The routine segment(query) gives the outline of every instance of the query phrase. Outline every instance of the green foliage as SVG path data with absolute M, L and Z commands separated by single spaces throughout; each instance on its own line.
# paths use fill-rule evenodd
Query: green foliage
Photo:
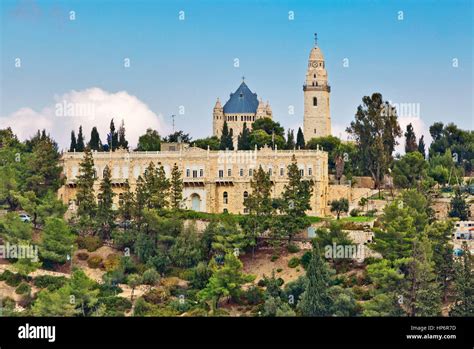
M 34 285 L 39 288 L 46 288 L 50 291 L 54 291 L 59 289 L 64 286 L 67 282 L 67 279 L 64 277 L 57 277 L 49 275 L 41 275 L 36 277 L 35 277 L 33 281 Z
M 221 135 L 220 142 L 219 150 L 233 150 L 233 136 L 232 129 L 230 132 L 228 126 L 227 121 L 224 121 L 224 122 Z
M 48 316 L 59 317 L 63 317 L 74 316 L 76 312 L 74 304 L 71 304 L 70 299 L 70 295 L 67 288 L 63 287 L 59 289 L 52 291 L 45 289 L 39 292 L 35 301 L 31 309 L 31 312 L 33 316 L 43 317 Z
M 298 128 L 298 129 L 296 141 L 296 145 L 297 149 L 305 149 L 305 141 L 303 133 L 300 126 L 299 128 Z
M 290 253 L 296 253 L 300 251 L 300 248 L 295 244 L 289 244 L 287 247 L 287 251 Z
M 149 268 L 143 273 L 142 278 L 142 282 L 145 284 L 153 286 L 153 285 L 157 284 L 160 278 L 159 273 L 153 268 Z
M 15 289 L 15 293 L 22 295 L 29 294 L 31 290 L 31 288 L 27 283 L 23 282 Z
M 67 223 L 62 218 L 48 218 L 44 227 L 40 253 L 41 258 L 45 260 L 60 263 L 65 263 L 68 255 L 71 256 L 75 237 L 72 233 Z
M 76 242 L 78 246 L 79 249 L 85 249 L 89 252 L 93 252 L 97 250 L 98 248 L 102 246 L 102 242 L 100 238 L 96 236 L 92 236 L 88 235 L 90 236 L 79 236 L 76 238 Z
M 288 263 L 288 267 L 291 268 L 296 268 L 299 264 L 300 266 L 300 259 L 296 257 L 294 257 L 290 259 Z
M 181 172 L 175 162 L 173 167 L 171 175 L 170 188 L 170 198 L 171 208 L 176 209 L 174 210 L 179 209 L 181 204 L 183 200 L 182 192 L 183 190 L 183 181 L 181 177 Z
M 288 303 L 284 302 L 279 298 L 272 297 L 268 297 L 265 301 L 263 308 L 263 316 L 270 317 L 292 317 L 297 316 L 295 312 Z
M 349 204 L 348 199 L 344 198 L 342 198 L 340 199 L 331 201 L 330 204 L 330 208 L 331 212 L 335 212 L 337 216 L 337 219 L 339 219 L 342 212 L 348 212 L 349 208 Z
M 469 212 L 469 207 L 463 195 L 460 191 L 461 190 L 456 190 L 455 195 L 451 200 L 450 205 L 449 217 L 456 217 L 460 219 L 462 221 L 468 220 Z
M 188 268 L 195 266 L 202 258 L 202 254 L 200 240 L 197 235 L 195 226 L 191 226 L 186 228 L 185 228 L 177 238 L 175 242 L 169 251 L 170 257 L 174 264 L 179 267 Z
M 160 151 L 161 147 L 161 138 L 159 134 L 156 130 L 152 130 L 151 128 L 148 128 L 145 134 L 140 136 L 138 140 L 137 151 Z
M 94 310 L 94 306 L 97 304 L 98 298 L 99 290 L 96 282 L 87 277 L 83 270 L 79 269 L 75 269 L 72 274 L 69 283 L 65 286 L 70 294 L 74 296 L 74 303 L 79 312 L 84 316 L 88 315 Z
M 413 127 L 411 123 L 410 122 L 407 126 L 405 134 L 404 133 L 405 139 L 405 151 L 407 154 L 411 152 L 414 152 L 418 150 L 418 146 L 416 140 L 416 136 L 414 132 Z
M 225 255 L 227 253 L 232 253 L 235 251 L 241 252 L 246 248 L 249 242 L 243 230 L 238 226 L 234 220 L 230 219 L 227 219 L 220 222 L 218 221 L 211 221 L 203 232 L 202 243 L 204 254 L 209 257 L 215 254 Z
M 92 150 L 97 151 L 101 151 L 103 150 L 102 143 L 97 128 L 94 126 L 91 131 L 91 135 L 90 140 L 88 144 L 88 147 Z
M 194 146 L 202 149 L 207 150 L 207 149 L 215 151 L 220 149 L 220 139 L 216 136 L 212 136 L 210 137 L 194 140 L 193 143 Z
M 30 224 L 26 222 L 22 222 L 16 212 L 9 212 L 4 216 L 0 218 L 0 236 L 4 239 L 12 243 L 17 243 L 20 241 L 27 241 L 31 240 L 32 236 L 32 228 Z
M 87 263 L 90 268 L 98 268 L 102 266 L 103 264 L 103 260 L 101 256 L 97 255 L 93 255 L 88 258 Z
M 177 131 L 175 131 L 175 132 L 165 137 L 163 141 L 166 142 L 185 143 L 191 143 L 191 139 L 190 135 L 185 133 L 181 130 Z
M 75 150 L 78 152 L 83 152 L 85 148 L 85 142 L 82 129 L 82 126 L 79 126 L 79 130 L 77 140 L 77 142 Z
M 189 279 L 191 286 L 196 289 L 203 289 L 207 284 L 212 274 L 212 271 L 205 262 L 199 262 L 197 266 L 191 269 L 191 271 Z
M 404 188 L 419 188 L 422 180 L 427 176 L 428 165 L 424 158 L 422 154 L 414 150 L 406 154 L 399 160 L 394 162 L 393 175 L 393 179 L 395 187 Z
M 84 157 L 78 166 L 80 167 L 79 171 L 80 173 L 77 177 L 77 189 L 76 198 L 78 206 L 77 212 L 80 218 L 84 220 L 92 220 L 95 216 L 97 207 L 93 187 L 96 175 L 95 172 L 93 158 L 92 154 L 89 148 L 85 148 Z
M 102 238 L 107 239 L 110 237 L 111 231 L 113 227 L 115 218 L 115 213 L 112 208 L 113 203 L 113 199 L 115 195 L 112 188 L 111 172 L 109 167 L 106 165 L 103 172 L 103 178 L 100 184 L 99 192 L 98 197 L 99 198 L 97 214 L 97 220 Z
M 473 317 L 474 315 L 474 281 L 473 262 L 473 258 L 468 247 L 467 243 L 463 243 L 463 252 L 462 257 L 457 260 L 454 267 L 455 271 L 454 278 L 455 302 L 450 312 L 450 316 Z
M 246 122 L 244 122 L 242 131 L 238 137 L 238 150 L 251 150 L 250 141 L 250 131 L 247 127 L 247 126 Z

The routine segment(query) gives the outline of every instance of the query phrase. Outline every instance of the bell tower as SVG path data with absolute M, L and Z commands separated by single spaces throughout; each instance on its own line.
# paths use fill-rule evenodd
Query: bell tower
M 315 34 L 315 44 L 310 53 L 307 70 L 305 83 L 303 87 L 304 95 L 304 136 L 306 142 L 315 137 L 319 137 L 331 135 L 330 102 L 330 87 L 328 83 L 324 57 L 322 52 L 317 43 L 317 34 Z

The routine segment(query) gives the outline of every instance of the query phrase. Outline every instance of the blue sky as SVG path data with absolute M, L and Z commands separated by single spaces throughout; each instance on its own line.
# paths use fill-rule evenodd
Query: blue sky
M 435 121 L 455 122 L 464 129 L 473 129 L 473 10 L 471 1 L 368 1 L 243 1 L 91 1 L 6 1 L 1 3 L 1 95 L 0 122 L 20 125 L 15 116 L 22 107 L 41 115 L 54 103 L 54 97 L 95 87 L 112 94 L 123 91 L 139 100 L 161 119 L 162 133 L 169 129 L 171 114 L 176 114 L 176 128 L 186 130 L 196 139 L 212 133 L 211 114 L 217 96 L 225 103 L 245 75 L 249 88 L 271 104 L 274 118 L 284 126 L 294 128 L 303 123 L 303 84 L 309 51 L 313 44 L 313 33 L 318 32 L 319 45 L 324 53 L 331 87 L 331 110 L 334 133 L 338 136 L 352 119 L 362 96 L 380 91 L 385 98 L 395 103 L 418 103 L 420 110 L 419 118 L 414 118 L 420 133 L 426 133 L 426 128 Z M 125 117 L 127 130 L 141 135 L 149 124 L 139 111 L 130 123 L 130 115 L 114 117 Z M 68 139 L 70 130 L 66 126 L 51 131 L 57 139 Z M 21 58 L 21 69 L 15 68 L 15 58 Z M 124 58 L 130 58 L 131 67 L 124 68 Z M 71 9 L 77 15 L 74 21 L 68 20 Z M 288 106 L 294 106 L 294 116 L 288 113 Z M 185 19 L 179 21 L 179 11 L 184 11 Z M 234 67 L 234 58 L 239 58 L 240 67 Z M 289 11 L 294 11 L 294 21 L 288 18 Z M 349 67 L 342 66 L 345 58 L 349 59 Z M 179 115 L 179 106 L 184 106 L 184 115 Z M 457 59 L 459 67 L 453 67 L 453 59 Z M 398 19 L 399 11 L 403 11 L 403 20 Z M 34 129 L 35 120 L 27 125 Z

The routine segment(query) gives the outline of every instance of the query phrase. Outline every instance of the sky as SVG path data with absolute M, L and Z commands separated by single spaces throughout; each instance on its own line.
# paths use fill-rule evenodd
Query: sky
M 251 90 L 270 103 L 274 119 L 287 128 L 297 129 L 303 122 L 303 86 L 309 53 L 314 44 L 314 33 L 318 32 L 318 44 L 325 56 L 331 92 L 331 116 L 334 135 L 346 139 L 345 129 L 352 120 L 363 96 L 378 92 L 399 108 L 400 123 L 403 128 L 411 121 L 417 133 L 429 141 L 428 126 L 437 121 L 454 122 L 463 129 L 474 129 L 473 96 L 473 6 L 471 0 L 427 1 L 318 0 L 308 1 L 249 0 L 231 1 L 100 0 L 64 1 L 2 0 L 0 6 L 0 129 L 9 126 L 22 138 L 30 137 L 39 128 L 45 128 L 58 142 L 61 148 L 68 147 L 71 130 L 83 126 L 87 139 L 93 126 L 97 126 L 104 142 L 111 117 L 117 125 L 123 120 L 132 146 L 149 126 L 164 135 L 172 131 L 171 115 L 175 115 L 175 130 L 183 130 L 195 139 L 212 135 L 212 112 L 217 96 L 224 104 L 244 78 Z

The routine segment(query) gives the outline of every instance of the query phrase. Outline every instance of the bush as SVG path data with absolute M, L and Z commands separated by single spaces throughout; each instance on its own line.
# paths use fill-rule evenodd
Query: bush
M 104 297 L 99 299 L 98 305 L 103 304 L 105 305 L 107 310 L 106 312 L 106 316 L 123 316 L 125 311 L 129 310 L 133 307 L 131 301 L 127 298 L 113 296 L 111 297 Z
M 31 290 L 31 288 L 27 283 L 23 282 L 16 288 L 15 292 L 21 295 L 25 294 L 29 294 Z
M 14 274 L 9 270 L 5 270 L 1 275 L 0 273 L 0 281 L 5 281 L 10 277 L 12 277 L 10 276 Z
M 283 269 L 281 268 L 277 268 L 276 272 L 279 273 L 283 271 Z
M 78 252 L 77 254 L 77 258 L 80 260 L 84 261 L 88 259 L 89 258 L 89 254 L 86 252 Z
M 90 252 L 94 252 L 95 251 L 100 247 L 102 246 L 102 242 L 99 237 L 93 236 L 79 236 L 76 240 L 77 244 L 80 249 L 85 249 Z
M 276 261 L 279 257 L 278 255 L 272 255 L 271 260 L 272 262 Z
M 111 271 L 117 268 L 120 264 L 120 256 L 117 254 L 109 254 L 103 264 L 104 266 L 106 271 Z
M 309 263 L 311 259 L 312 255 L 311 251 L 306 251 L 301 258 L 300 262 L 304 269 L 306 269 L 309 264 Z
M 91 255 L 87 261 L 88 266 L 91 268 L 98 268 L 102 266 L 103 261 L 102 257 L 101 257 L 97 255 L 93 255 L 92 257 Z
M 47 275 L 42 275 L 34 278 L 33 282 L 36 287 L 41 288 L 46 288 L 50 291 L 54 291 L 60 288 L 66 284 L 67 280 L 65 277 L 58 277 Z
M 158 272 L 153 268 L 149 268 L 151 269 L 148 269 L 143 273 L 142 278 L 143 283 L 149 285 L 155 285 L 159 280 L 160 276 Z
M 296 266 L 300 265 L 300 259 L 296 257 L 294 257 L 290 259 L 288 263 L 288 267 L 293 268 L 298 267 Z
M 287 247 L 288 252 L 291 253 L 296 253 L 300 251 L 300 248 L 295 244 L 289 244 Z
M 168 296 L 168 295 L 165 290 L 153 289 L 143 295 L 144 300 L 152 304 L 159 304 L 166 300 Z
M 8 274 L 5 280 L 6 284 L 12 287 L 16 287 L 20 284 L 23 279 L 21 275 L 19 274 L 12 273 Z
M 252 305 L 256 305 L 264 302 L 264 292 L 260 287 L 254 286 L 252 286 L 248 288 L 248 290 L 244 293 L 244 297 L 248 303 Z
M 377 212 L 377 209 L 375 209 L 367 211 L 365 215 L 368 217 L 374 217 Z
M 361 211 L 360 209 L 355 208 L 350 211 L 350 216 L 352 217 L 356 217 L 360 215 Z

